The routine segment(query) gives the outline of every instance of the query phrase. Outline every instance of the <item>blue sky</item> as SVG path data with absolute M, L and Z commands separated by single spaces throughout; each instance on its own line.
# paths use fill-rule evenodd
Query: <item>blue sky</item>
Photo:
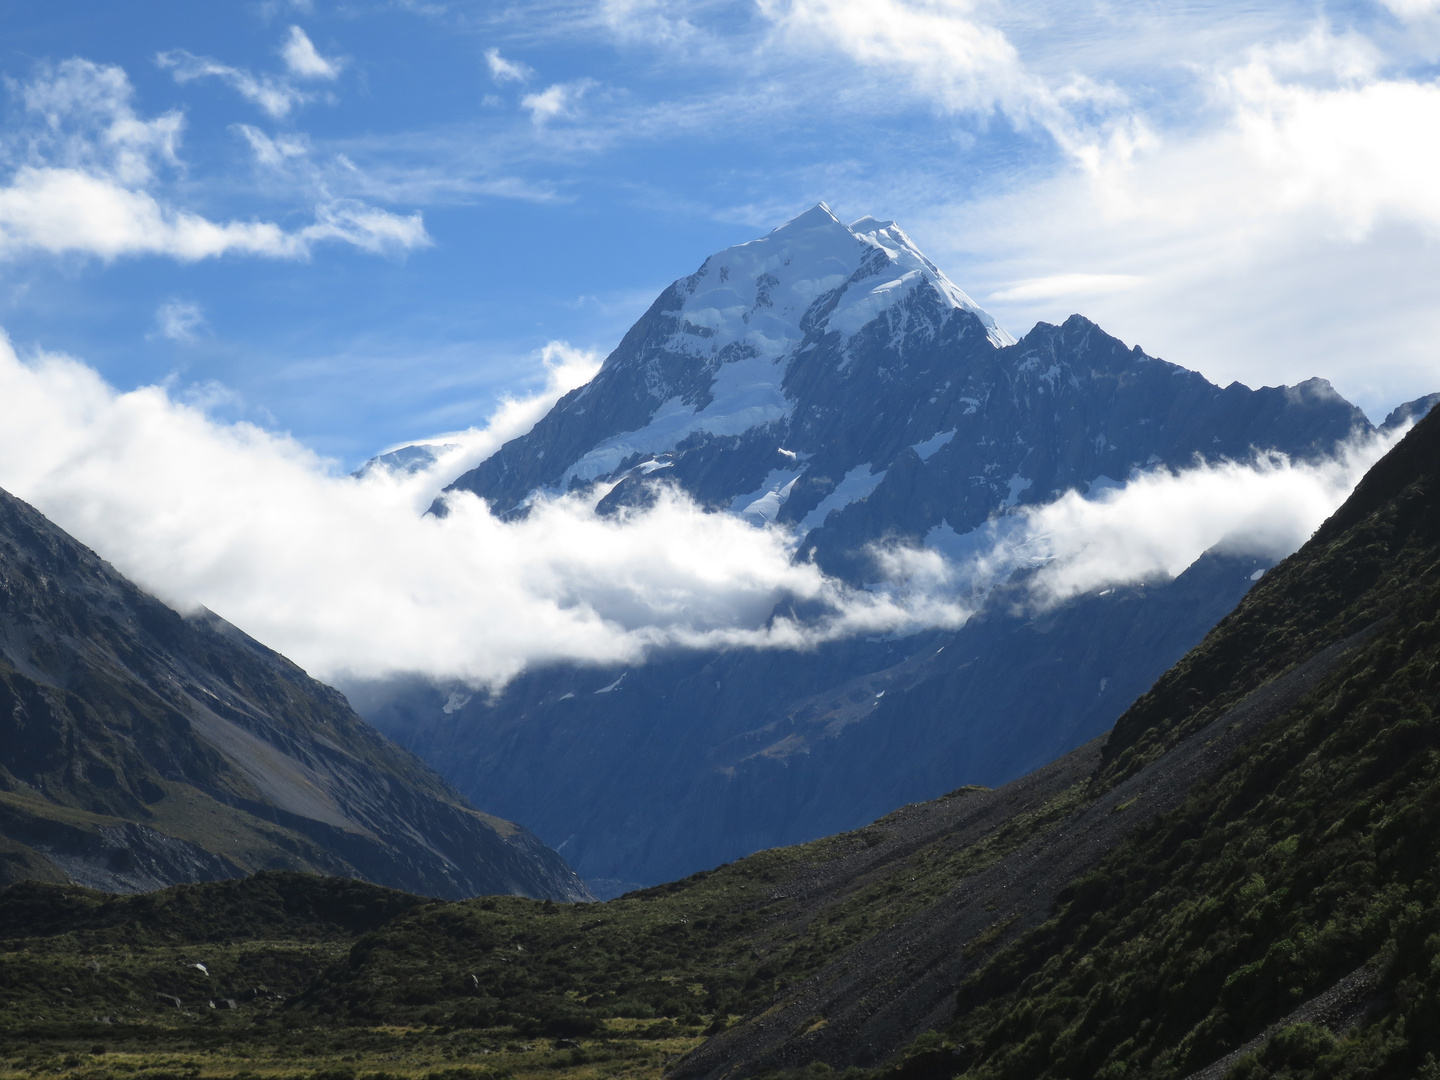
M 55 351 L 81 359 L 121 391 L 152 383 L 224 420 L 246 419 L 294 438 L 347 469 L 388 445 L 482 422 L 503 396 L 531 393 L 545 381 L 540 352 L 553 341 L 604 354 L 663 286 L 721 247 L 758 235 L 823 198 L 843 217 L 895 217 L 944 270 L 1013 332 L 1081 310 L 1121 337 L 1218 380 L 1274 384 L 1320 374 L 1377 418 L 1395 402 L 1440 388 L 1440 253 L 1439 3 L 1423 0 L 1354 4 L 968 3 L 943 0 L 613 0 L 593 3 L 311 2 L 102 4 L 61 1 L 0 6 L 4 111 L 0 115 L 0 323 L 23 356 Z

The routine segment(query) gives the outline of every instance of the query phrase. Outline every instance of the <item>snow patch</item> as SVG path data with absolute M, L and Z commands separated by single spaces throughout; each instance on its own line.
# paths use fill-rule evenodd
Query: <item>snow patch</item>
M 915 444 L 911 447 L 920 457 L 922 461 L 926 461 L 943 446 L 948 444 L 956 434 L 956 428 L 946 432 L 941 432 L 920 443 Z
M 1023 477 L 1017 472 L 1008 481 L 1009 491 L 1003 503 L 1007 508 L 1017 505 L 1020 495 L 1033 485 L 1033 481 Z
M 701 411 L 674 397 L 662 404 L 645 428 L 603 440 L 568 469 L 558 485 L 563 491 L 574 478 L 584 482 L 612 473 L 620 463 L 635 454 L 662 454 L 673 450 L 682 440 L 695 433 L 723 436 L 736 435 L 789 417 L 792 406 L 785 398 L 779 382 L 784 372 L 766 359 L 752 358 L 723 365 L 711 390 L 713 400 Z
M 620 685 L 628 672 L 622 672 L 619 678 L 610 684 L 593 692 L 595 695 L 606 694 L 616 690 Z
M 798 531 L 802 534 L 822 523 L 831 511 L 842 508 L 869 496 L 884 478 L 886 471 L 870 474 L 871 464 L 867 462 L 850 470 L 834 489 L 801 521 Z
M 773 522 L 780 509 L 788 498 L 795 482 L 803 471 L 803 469 L 773 469 L 759 489 L 736 498 L 729 507 L 729 511 L 765 524 Z

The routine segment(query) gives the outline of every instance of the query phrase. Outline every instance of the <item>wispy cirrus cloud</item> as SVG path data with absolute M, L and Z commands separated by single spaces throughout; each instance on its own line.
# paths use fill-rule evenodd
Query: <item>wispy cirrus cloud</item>
M 192 343 L 198 339 L 200 333 L 207 325 L 201 306 L 195 302 L 172 299 L 162 303 L 156 313 L 156 331 L 160 337 L 183 344 Z
M 174 49 L 157 54 L 155 63 L 171 72 L 176 81 L 182 84 L 205 78 L 215 78 L 229 86 L 272 118 L 283 119 L 296 107 L 315 100 L 315 94 L 296 85 L 293 79 L 332 81 L 339 76 L 340 62 L 322 57 L 300 27 L 292 26 L 279 51 L 286 65 L 286 74 L 254 73 L 248 69 L 230 65 L 209 57 L 197 56 L 183 49 Z
M 288 115 L 294 107 L 310 99 L 310 95 L 294 86 L 287 80 L 269 75 L 256 76 L 247 70 L 224 64 L 211 58 L 196 56 L 181 48 L 156 54 L 156 63 L 171 72 L 176 81 L 182 84 L 205 78 L 215 78 L 226 84 L 271 117 L 282 118 Z
M 557 119 L 570 119 L 578 116 L 582 99 L 597 84 L 591 79 L 581 79 L 570 82 L 553 84 L 541 91 L 525 95 L 520 102 L 521 108 L 529 112 L 534 123 L 538 125 Z
M 503 57 L 497 48 L 490 48 L 483 54 L 492 78 L 497 83 L 526 83 L 534 74 L 534 69 L 522 62 L 510 60 Z
M 253 125 L 241 124 L 235 128 L 249 145 L 258 163 L 269 168 L 279 166 L 288 161 L 307 156 L 310 149 L 307 140 L 302 136 L 291 133 L 282 133 L 272 137 Z

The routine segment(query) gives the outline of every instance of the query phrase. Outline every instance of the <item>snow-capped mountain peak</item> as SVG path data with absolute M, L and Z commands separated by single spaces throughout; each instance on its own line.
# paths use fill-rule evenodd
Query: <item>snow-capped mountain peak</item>
M 795 350 L 810 330 L 837 331 L 847 338 L 921 287 L 931 289 L 947 308 L 968 310 L 981 319 L 993 344 L 1000 348 L 1015 340 L 931 263 L 895 223 L 865 217 L 848 227 L 822 202 L 761 238 L 728 248 L 708 258 L 696 273 L 676 283 L 686 294 L 678 319 L 679 327 L 667 345 L 673 352 L 728 361 L 759 357 L 777 360 Z

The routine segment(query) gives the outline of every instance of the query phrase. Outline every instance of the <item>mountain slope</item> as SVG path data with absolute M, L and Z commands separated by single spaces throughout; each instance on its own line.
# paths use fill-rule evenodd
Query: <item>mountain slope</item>
M 524 942 L 527 976 L 538 977 L 583 938 L 594 958 L 565 964 L 560 984 L 598 1012 L 659 976 L 696 989 L 667 1015 L 747 1012 L 672 1070 L 678 1079 L 861 1067 L 904 1078 L 1219 1075 L 1234 1064 L 1241 1076 L 1419 1076 L 1440 1047 L 1440 966 L 1433 963 L 1440 936 L 1440 833 L 1432 826 L 1440 798 L 1440 726 L 1433 715 L 1440 647 L 1440 415 L 1420 423 L 1301 551 L 1274 569 L 1207 638 L 1124 714 L 1112 734 L 994 792 L 967 792 L 897 812 L 857 833 L 767 853 L 569 918 L 531 919 L 522 909 L 408 917 L 381 931 L 311 999 L 313 1010 L 387 1010 L 369 986 L 417 975 L 429 956 L 450 955 L 487 985 L 504 953 L 462 941 Z
M 365 725 L 341 696 L 208 611 L 183 617 L 137 588 L 27 505 L 0 491 L 0 833 L 8 842 L 0 863 L 8 877 L 57 877 L 127 892 L 282 867 L 359 877 L 416 892 L 452 897 L 494 892 L 583 899 L 584 888 L 562 860 L 521 828 L 473 809 L 428 768 Z

